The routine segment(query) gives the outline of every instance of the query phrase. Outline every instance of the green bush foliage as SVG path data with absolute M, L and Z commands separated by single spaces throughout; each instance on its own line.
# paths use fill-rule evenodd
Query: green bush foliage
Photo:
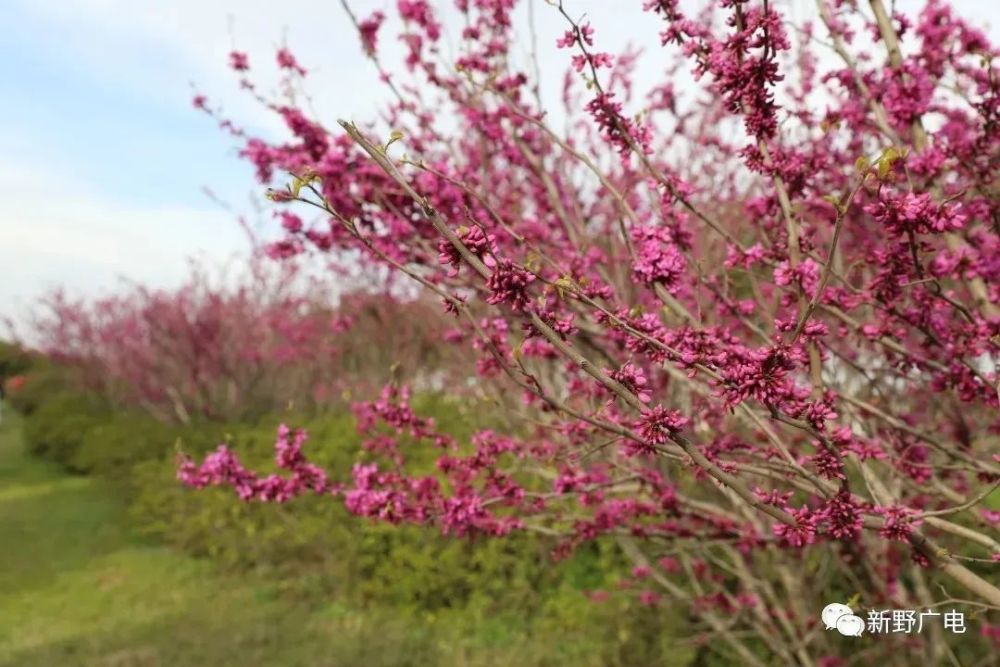
M 144 414 L 136 413 L 115 413 L 96 422 L 84 433 L 79 446 L 71 461 L 72 468 L 85 473 L 92 473 L 122 481 L 128 482 L 131 475 L 131 469 L 139 462 L 162 459 L 184 432 L 181 428 L 164 424 Z
M 11 342 L 4 341 L 0 341 L 0 381 L 6 378 L 18 375 L 26 372 L 31 366 L 33 361 L 32 355 L 19 345 Z
M 49 397 L 32 410 L 25 422 L 25 438 L 28 449 L 32 454 L 54 462 L 75 472 L 82 472 L 75 464 L 75 458 L 88 432 L 110 418 L 106 405 L 88 395 L 64 391 Z
M 30 415 L 44 403 L 67 391 L 71 384 L 67 370 L 51 363 L 44 357 L 29 354 L 10 344 L 3 344 L 0 353 L 0 379 L 5 385 L 5 400 L 17 411 L 24 415 Z M 23 381 L 16 388 L 10 380 L 18 375 L 23 376 Z
M 273 470 L 273 443 L 279 422 L 309 429 L 309 457 L 333 471 L 347 471 L 362 448 L 352 414 L 341 412 L 301 420 L 294 414 L 261 416 L 256 423 L 199 422 L 169 426 L 145 414 L 113 411 L 101 402 L 60 385 L 57 369 L 47 368 L 50 393 L 38 392 L 24 425 L 28 451 L 75 471 L 106 477 L 128 493 L 129 514 L 140 531 L 186 553 L 205 558 L 232 576 L 268 574 L 268 579 L 284 582 L 276 593 L 318 610 L 321 617 L 354 638 L 337 646 L 365 664 L 464 664 L 580 665 L 689 664 L 696 647 L 675 645 L 685 623 L 666 607 L 648 608 L 626 593 L 598 603 L 587 599 L 588 592 L 617 586 L 610 573 L 625 569 L 621 554 L 613 543 L 592 543 L 560 564 L 550 561 L 551 542 L 534 534 L 517 534 L 504 539 L 457 540 L 444 538 L 431 528 L 377 525 L 349 514 L 342 505 L 327 498 L 302 497 L 286 505 L 240 503 L 228 489 L 193 491 L 176 482 L 175 458 L 177 450 L 200 456 L 224 441 L 255 469 Z M 472 411 L 481 424 L 490 407 L 430 393 L 413 401 L 420 414 L 434 417 L 439 429 L 466 440 L 472 431 Z M 368 639 L 385 644 L 376 657 Z M 433 451 L 416 465 L 433 466 Z M 492 426 L 502 427 L 499 415 Z

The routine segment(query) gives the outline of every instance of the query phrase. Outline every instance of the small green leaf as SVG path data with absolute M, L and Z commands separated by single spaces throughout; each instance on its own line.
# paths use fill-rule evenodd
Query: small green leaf
M 561 299 L 565 298 L 564 290 L 572 290 L 573 286 L 572 282 L 569 278 L 564 276 L 556 280 L 554 284 L 556 288 L 559 298 Z
M 390 134 L 389 140 L 383 148 L 383 152 L 387 151 L 390 146 L 397 141 L 403 139 L 404 135 L 403 131 L 397 130 L 393 130 Z
M 885 179 L 891 171 L 895 163 L 900 159 L 905 156 L 905 151 L 894 147 L 890 147 L 885 149 L 876 161 L 878 177 L 881 179 Z

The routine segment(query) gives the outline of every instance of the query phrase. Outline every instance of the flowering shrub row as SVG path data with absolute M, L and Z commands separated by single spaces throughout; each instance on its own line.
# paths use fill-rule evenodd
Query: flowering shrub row
M 436 345 L 446 322 L 429 303 L 357 290 L 338 295 L 302 275 L 297 264 L 271 271 L 260 254 L 253 254 L 241 274 L 215 277 L 208 268 L 195 265 L 186 283 L 175 289 L 153 290 L 138 286 L 96 301 L 70 298 L 60 291 L 50 294 L 38 316 L 34 332 L 39 349 L 55 363 L 74 367 L 84 388 L 103 396 L 117 407 L 144 410 L 162 421 L 186 423 L 196 419 L 241 420 L 292 407 L 301 412 L 319 412 L 342 403 L 345 393 L 370 391 L 396 374 L 428 387 L 445 382 L 449 353 Z

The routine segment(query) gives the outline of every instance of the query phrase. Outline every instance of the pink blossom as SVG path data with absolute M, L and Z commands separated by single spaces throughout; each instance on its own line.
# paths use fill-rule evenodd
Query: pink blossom
M 660 284 L 673 294 L 678 293 L 686 267 L 685 261 L 667 229 L 643 227 L 636 230 L 632 235 L 636 248 L 636 259 L 633 269 L 636 278 L 646 284 Z
M 246 53 L 233 50 L 229 55 L 229 62 L 232 69 L 236 71 L 249 71 L 249 61 Z
M 654 591 L 644 590 L 639 593 L 639 600 L 641 604 L 651 607 L 657 606 L 662 598 L 662 595 Z
M 374 55 L 377 50 L 377 35 L 385 19 L 384 13 L 380 11 L 375 11 L 368 17 L 359 22 L 358 27 L 361 38 L 363 48 L 368 55 Z
M 647 386 L 648 382 L 646 377 L 642 369 L 630 363 L 626 363 L 620 369 L 607 372 L 610 377 L 621 384 L 629 391 L 635 394 L 641 402 L 646 403 L 651 402 L 651 395 L 650 390 Z
M 301 76 L 305 76 L 307 72 L 304 68 L 300 66 L 292 53 L 286 48 L 282 48 L 277 51 L 276 58 L 278 66 L 283 69 L 290 70 Z
M 874 512 L 883 516 L 884 523 L 879 532 L 881 536 L 887 539 L 902 541 L 907 541 L 914 527 L 921 525 L 921 520 L 913 518 L 913 511 L 904 507 L 896 506 L 892 507 L 875 507 Z
M 523 269 L 517 266 L 509 259 L 502 259 L 497 266 L 487 282 L 487 289 L 491 292 L 486 302 L 490 304 L 508 303 L 514 311 L 524 310 L 528 302 L 527 287 L 534 281 L 535 277 Z
M 796 510 L 791 511 L 795 522 L 791 524 L 778 523 L 772 524 L 772 532 L 779 540 L 782 545 L 795 548 L 802 548 L 811 544 L 815 541 L 819 524 L 823 518 L 823 514 L 815 512 L 804 506 Z

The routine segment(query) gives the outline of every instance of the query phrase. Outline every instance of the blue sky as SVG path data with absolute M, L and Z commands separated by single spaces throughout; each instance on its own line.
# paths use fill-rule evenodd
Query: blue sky
M 226 54 L 235 45 L 249 53 L 257 81 L 274 74 L 273 51 L 285 40 L 310 72 L 309 87 L 321 119 L 329 123 L 334 118 L 371 119 L 386 98 L 337 0 L 0 0 L 0 225 L 0 314 L 21 320 L 36 296 L 60 284 L 76 294 L 93 295 L 114 289 L 122 278 L 157 286 L 175 284 L 185 276 L 188 256 L 202 256 L 217 262 L 247 248 L 234 216 L 211 201 L 201 190 L 207 185 L 240 212 L 253 214 L 251 202 L 264 203 L 250 168 L 235 157 L 235 144 L 207 118 L 191 109 L 192 82 L 241 123 L 267 135 L 281 131 L 275 121 L 238 90 L 226 64 Z M 653 45 L 658 26 L 639 10 L 642 0 L 567 0 L 571 10 L 591 16 L 601 45 L 614 52 L 630 41 Z M 536 0 L 544 81 L 558 81 L 567 56 L 552 45 L 564 26 L 543 0 Z M 1000 3 L 958 0 L 960 10 L 994 28 L 1000 21 Z M 354 0 L 351 4 L 360 15 L 392 6 L 390 0 Z M 388 60 L 400 50 L 394 40 L 385 39 Z M 795 0 L 797 15 L 808 13 L 811 3 Z M 899 0 L 900 6 L 919 6 L 916 0 Z M 639 77 L 655 77 L 655 70 L 646 70 Z
M 273 135 L 278 129 L 274 121 L 237 90 L 225 57 L 234 44 L 249 52 L 264 76 L 273 75 L 273 51 L 285 38 L 316 69 L 315 84 L 353 90 L 351 98 L 337 100 L 337 114 L 373 116 L 383 95 L 378 86 L 366 83 L 371 75 L 337 3 L 300 2 L 284 4 L 281 19 L 272 15 L 277 2 L 223 0 L 218 2 L 128 2 L 97 0 L 60 0 L 56 2 L 0 0 L 0 166 L 0 314 L 22 321 L 37 296 L 60 285 L 77 294 L 92 295 L 112 290 L 124 279 L 155 285 L 175 285 L 186 274 L 189 256 L 203 256 L 216 263 L 248 248 L 234 215 L 222 209 L 202 191 L 207 186 L 239 212 L 252 214 L 262 198 L 250 168 L 235 156 L 236 146 L 211 120 L 191 107 L 192 83 L 225 106 L 228 113 L 257 132 Z M 319 26 L 334 25 L 324 36 Z

